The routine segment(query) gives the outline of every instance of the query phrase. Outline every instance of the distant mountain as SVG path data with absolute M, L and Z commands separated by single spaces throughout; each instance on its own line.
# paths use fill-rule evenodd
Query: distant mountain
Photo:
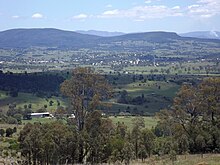
M 104 37 L 110 37 L 123 35 L 126 33 L 118 32 L 112 32 L 104 31 L 90 30 L 86 31 L 80 30 L 75 31 L 78 33 L 85 34 L 94 35 Z
M 134 33 L 126 34 L 121 36 L 111 37 L 108 38 L 109 41 L 142 41 L 155 42 L 159 42 L 157 43 L 163 42 L 170 41 L 174 39 L 181 39 L 181 37 L 175 33 L 173 32 L 166 32 L 158 31 L 156 32 L 150 32 L 138 33 Z M 102 37 L 101 41 L 103 39 Z
M 0 47 L 3 48 L 16 48 L 37 47 L 46 47 L 71 48 L 75 48 L 93 45 L 93 41 L 101 37 L 96 36 L 77 33 L 76 32 L 59 30 L 57 29 L 48 28 L 46 29 L 16 29 L 8 30 L 0 32 Z
M 160 31 L 156 32 L 136 33 L 120 35 L 121 36 L 104 37 L 93 35 L 77 33 L 78 32 L 60 30 L 58 29 L 47 28 L 45 29 L 16 29 L 8 30 L 0 32 L 0 48 L 21 48 L 40 47 L 44 47 L 60 49 L 75 49 L 88 48 L 96 50 L 116 50 L 139 51 L 149 51 L 154 49 L 155 45 L 157 45 L 157 49 L 172 49 L 176 48 L 180 44 L 188 44 L 188 41 L 193 41 L 197 45 L 201 43 L 204 44 L 207 42 L 216 43 L 220 44 L 220 40 L 206 39 L 193 38 L 187 37 L 182 37 L 172 32 L 164 32 Z
M 185 33 L 179 34 L 179 35 L 183 37 L 192 37 L 197 38 L 212 39 L 220 39 L 220 32 L 216 31 L 196 31 L 194 32 Z

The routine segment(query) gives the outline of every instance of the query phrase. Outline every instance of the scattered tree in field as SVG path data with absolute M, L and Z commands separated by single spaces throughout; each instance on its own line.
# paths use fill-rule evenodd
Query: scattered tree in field
M 61 85 L 61 91 L 64 95 L 69 97 L 72 105 L 73 111 L 76 117 L 78 129 L 80 131 L 84 128 L 85 120 L 87 113 L 87 112 L 95 110 L 95 109 L 100 103 L 100 101 L 109 97 L 111 93 L 111 88 L 105 80 L 103 76 L 99 75 L 91 68 L 77 68 L 73 70 L 71 79 L 65 80 Z

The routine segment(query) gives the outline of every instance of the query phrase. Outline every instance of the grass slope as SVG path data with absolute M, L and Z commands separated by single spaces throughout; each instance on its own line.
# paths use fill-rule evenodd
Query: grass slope
M 132 163 L 132 164 L 137 165 L 143 164 L 154 165 L 219 165 L 220 159 L 220 154 L 204 154 L 203 157 L 203 159 L 201 155 L 179 155 L 177 156 L 177 160 L 173 162 L 169 159 L 169 156 L 161 157 L 155 157 L 155 156 L 145 160 L 144 162 L 139 161 L 133 162 Z

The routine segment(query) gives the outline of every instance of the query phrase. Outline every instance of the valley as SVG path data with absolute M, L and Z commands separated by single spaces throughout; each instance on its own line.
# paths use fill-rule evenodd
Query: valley
M 219 112 L 220 46 L 220 40 L 188 37 L 181 37 L 175 33 L 165 32 L 154 32 L 127 34 L 122 34 L 118 36 L 103 37 L 55 29 L 13 29 L 0 32 L 0 138 L 0 160 L 9 161 L 35 163 L 43 162 L 49 164 L 69 162 L 73 164 L 85 161 L 93 163 L 113 163 L 122 162 L 126 164 L 133 163 L 180 164 L 193 164 L 203 161 L 216 164 L 219 151 Z M 50 113 L 50 117 L 32 117 L 31 113 Z M 203 157 L 203 153 L 212 153 L 209 158 Z

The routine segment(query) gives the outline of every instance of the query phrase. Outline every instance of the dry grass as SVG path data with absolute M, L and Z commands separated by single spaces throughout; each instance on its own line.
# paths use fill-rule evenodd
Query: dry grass
M 198 155 L 183 155 L 177 156 L 177 160 L 173 162 L 170 160 L 168 156 L 164 157 L 153 157 L 149 159 L 146 159 L 144 162 L 140 161 L 136 161 L 131 163 L 131 164 L 136 165 L 142 165 L 146 164 L 149 165 L 220 165 L 220 154 L 204 154 L 202 158 L 202 155 L 196 154 Z

